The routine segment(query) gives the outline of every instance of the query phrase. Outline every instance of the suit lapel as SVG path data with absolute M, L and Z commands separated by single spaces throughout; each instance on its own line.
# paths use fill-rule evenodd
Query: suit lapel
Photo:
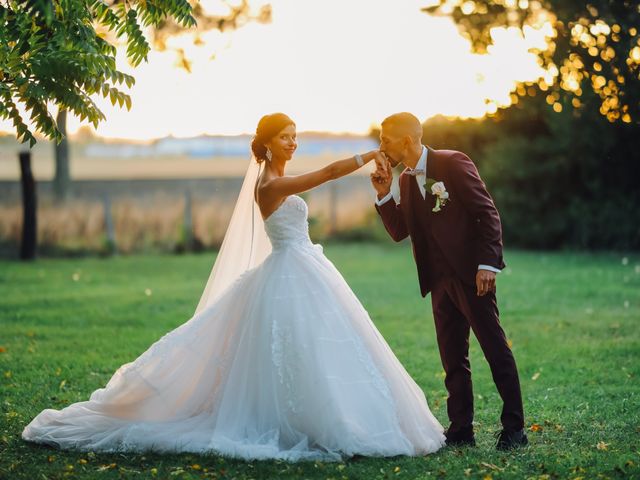
M 429 217 L 431 207 L 425 201 L 422 196 L 416 181 L 415 177 L 403 174 L 400 180 L 401 194 L 401 203 L 404 203 L 404 206 L 414 228 L 420 228 L 421 222 L 424 221 L 425 216 Z M 425 198 L 429 199 L 430 195 Z
M 415 178 L 407 175 L 402 175 L 400 183 L 401 193 L 401 198 L 406 202 L 406 206 L 412 215 L 417 214 L 426 215 L 430 220 L 434 215 L 432 210 L 435 206 L 435 197 L 427 188 L 423 199 Z M 443 180 L 439 177 L 440 171 L 440 164 L 438 152 L 429 146 L 425 146 L 428 150 L 427 160 L 426 177 L 439 181 Z
M 440 156 L 437 151 L 427 145 L 428 152 L 429 151 L 427 159 L 427 177 L 436 181 L 442 181 L 441 172 L 441 162 Z M 427 197 L 429 208 L 429 215 L 432 216 L 432 208 L 434 208 L 436 203 L 436 197 L 428 189 L 426 197 Z
M 410 183 L 411 177 L 404 174 L 404 170 L 401 175 L 399 183 L 400 183 L 400 189 L 401 203 L 404 202 L 407 207 L 410 211 L 412 203 L 413 203 L 412 192 Z
M 427 165 L 426 174 L 427 178 L 437 179 L 437 169 L 438 163 L 437 152 L 432 148 L 427 146 L 428 151 L 427 160 Z

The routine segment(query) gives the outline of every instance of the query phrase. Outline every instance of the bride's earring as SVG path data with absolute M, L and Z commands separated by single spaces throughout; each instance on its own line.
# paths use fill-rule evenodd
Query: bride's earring
M 272 152 L 267 147 L 266 156 L 267 159 L 270 163 L 272 159 Z

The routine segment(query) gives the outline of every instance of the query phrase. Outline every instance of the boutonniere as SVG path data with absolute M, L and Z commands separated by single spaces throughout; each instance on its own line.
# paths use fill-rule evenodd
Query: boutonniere
M 424 185 L 425 189 L 430 190 L 432 194 L 436 196 L 436 204 L 432 210 L 434 212 L 439 212 L 441 208 L 445 206 L 449 198 L 449 194 L 446 189 L 444 183 L 427 177 L 427 181 Z

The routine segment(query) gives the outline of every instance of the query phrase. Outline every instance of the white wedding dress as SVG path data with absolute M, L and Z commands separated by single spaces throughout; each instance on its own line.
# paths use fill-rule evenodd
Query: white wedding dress
M 337 460 L 357 454 L 366 456 L 425 455 L 444 446 L 443 428 L 430 411 L 423 393 L 401 365 L 340 273 L 323 254 L 321 246 L 312 244 L 308 235 L 307 206 L 302 197 L 291 195 L 263 222 L 273 249 L 261 264 L 242 273 L 216 300 L 179 327 L 163 336 L 133 362 L 122 365 L 104 387 L 93 392 L 88 401 L 77 402 L 61 410 L 45 409 L 22 431 L 22 439 L 69 449 L 100 451 L 145 451 L 210 453 L 246 459 Z

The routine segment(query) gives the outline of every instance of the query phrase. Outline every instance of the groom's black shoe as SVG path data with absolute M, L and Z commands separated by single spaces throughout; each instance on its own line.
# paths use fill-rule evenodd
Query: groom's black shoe
M 472 426 L 471 426 L 455 431 L 451 432 L 449 427 L 444 433 L 446 438 L 445 443 L 449 446 L 475 446 L 476 444 Z
M 523 429 L 519 430 L 512 430 L 504 429 L 496 434 L 497 438 L 496 449 L 501 450 L 508 450 L 520 447 L 526 446 L 528 443 L 528 439 L 526 434 Z

